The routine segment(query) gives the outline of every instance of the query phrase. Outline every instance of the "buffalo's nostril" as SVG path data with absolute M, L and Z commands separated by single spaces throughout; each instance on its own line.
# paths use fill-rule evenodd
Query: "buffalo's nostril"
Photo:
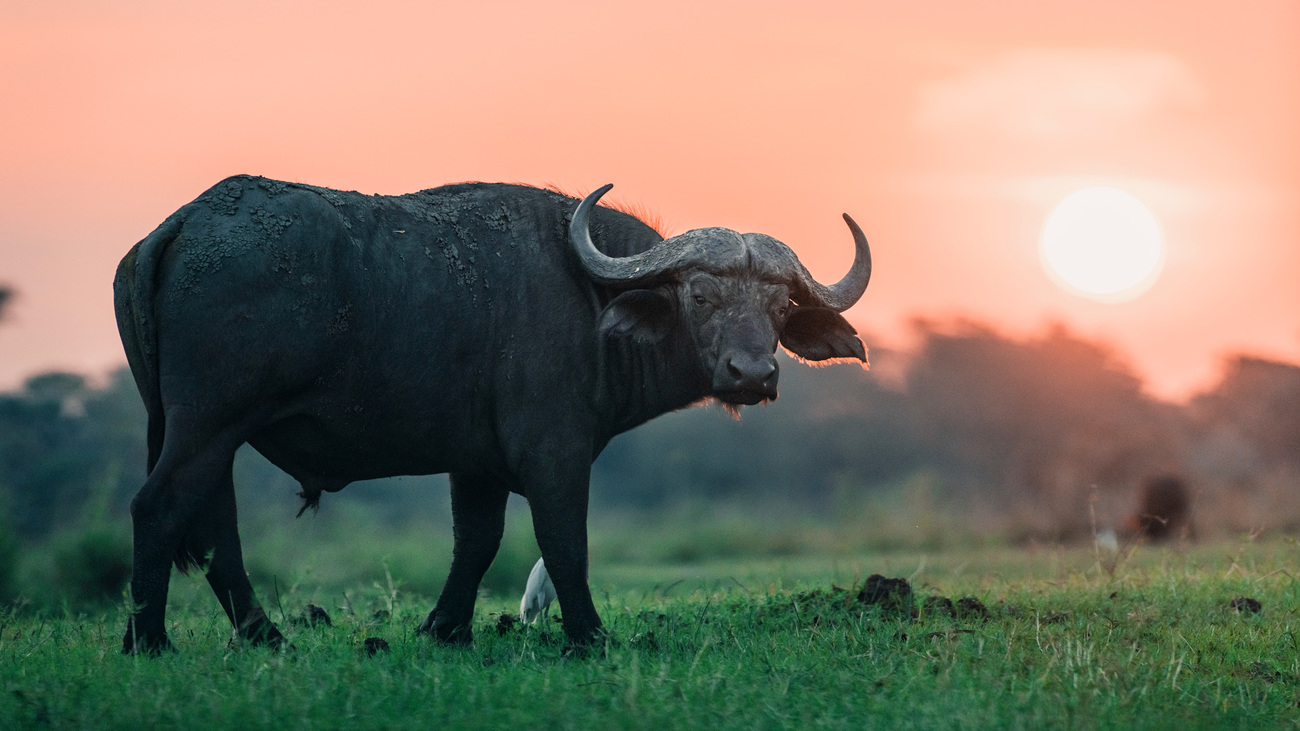
M 741 354 L 736 354 L 728 358 L 726 362 L 727 373 L 737 384 L 764 384 L 777 372 L 777 365 L 774 358 L 768 357 L 755 358 Z

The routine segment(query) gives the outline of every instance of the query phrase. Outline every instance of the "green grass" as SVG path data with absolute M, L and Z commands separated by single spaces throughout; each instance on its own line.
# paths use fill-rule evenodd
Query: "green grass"
M 111 728 L 678 728 L 1257 728 L 1300 723 L 1300 652 L 1296 638 L 1300 588 L 1292 572 L 1300 553 L 1293 541 L 1200 546 L 1185 552 L 1143 547 L 1108 574 L 1089 550 L 974 549 L 924 553 L 795 554 L 682 563 L 634 561 L 593 565 L 592 582 L 611 640 L 590 658 L 566 658 L 557 626 L 495 631 L 500 612 L 517 610 L 517 595 L 488 595 L 481 601 L 472 648 L 443 648 L 413 633 L 433 603 L 386 575 L 379 558 L 368 580 L 326 587 L 307 573 L 260 591 L 296 648 L 291 654 L 229 644 L 229 627 L 201 578 L 177 577 L 167 618 L 178 652 L 157 659 L 121 657 L 122 609 L 82 613 L 9 609 L 0 615 L 0 727 Z M 910 577 L 918 596 L 977 597 L 989 610 L 988 620 L 923 611 L 915 618 L 857 602 L 856 591 L 866 573 Z M 289 623 L 311 601 L 329 609 L 335 626 L 310 628 Z M 1262 613 L 1237 612 L 1229 602 L 1244 595 L 1262 602 Z M 369 656 L 362 647 L 368 636 L 386 639 L 391 651 Z

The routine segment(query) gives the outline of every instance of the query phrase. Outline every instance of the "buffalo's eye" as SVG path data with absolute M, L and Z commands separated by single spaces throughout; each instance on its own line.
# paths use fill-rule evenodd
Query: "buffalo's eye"
M 703 306 L 707 304 L 707 298 L 702 295 L 696 294 L 693 299 L 697 306 Z
M 791 302 L 787 301 L 779 307 L 777 311 L 778 316 L 783 318 L 789 313 L 790 309 Z

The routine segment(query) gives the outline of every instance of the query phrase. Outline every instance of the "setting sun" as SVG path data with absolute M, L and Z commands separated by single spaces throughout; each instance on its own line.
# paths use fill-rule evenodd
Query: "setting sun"
M 1076 191 L 1062 200 L 1049 215 L 1043 229 L 1040 249 L 1044 267 L 1055 282 L 1067 291 L 1102 302 L 1114 303 L 1132 300 L 1147 291 L 1159 276 L 1164 260 L 1163 234 L 1155 217 L 1140 200 L 1123 190 L 1109 187 L 1093 187 Z

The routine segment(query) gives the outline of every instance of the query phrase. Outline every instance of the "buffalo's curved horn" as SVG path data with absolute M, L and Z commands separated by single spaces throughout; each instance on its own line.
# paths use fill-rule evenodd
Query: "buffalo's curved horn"
M 595 279 L 617 278 L 618 271 L 617 262 L 613 257 L 609 257 L 598 250 L 591 239 L 589 227 L 591 211 L 602 197 L 613 187 L 612 183 L 598 188 L 581 201 L 572 218 L 569 229 L 570 240 L 585 270 Z
M 854 262 L 848 273 L 836 284 L 828 286 L 818 283 L 805 268 L 800 265 L 803 287 L 823 306 L 839 312 L 846 310 L 858 301 L 866 289 L 871 275 L 872 267 L 871 255 L 867 239 L 861 229 L 846 212 L 843 217 L 853 235 L 856 250 Z
M 666 250 L 674 247 L 666 247 L 660 244 L 649 250 L 630 257 L 611 257 L 598 250 L 592 240 L 589 227 L 591 212 L 600 198 L 612 188 L 613 184 L 607 184 L 589 194 L 579 205 L 574 214 L 569 229 L 571 243 L 588 275 L 599 284 L 632 286 L 656 278 L 679 263 L 680 255 Z

